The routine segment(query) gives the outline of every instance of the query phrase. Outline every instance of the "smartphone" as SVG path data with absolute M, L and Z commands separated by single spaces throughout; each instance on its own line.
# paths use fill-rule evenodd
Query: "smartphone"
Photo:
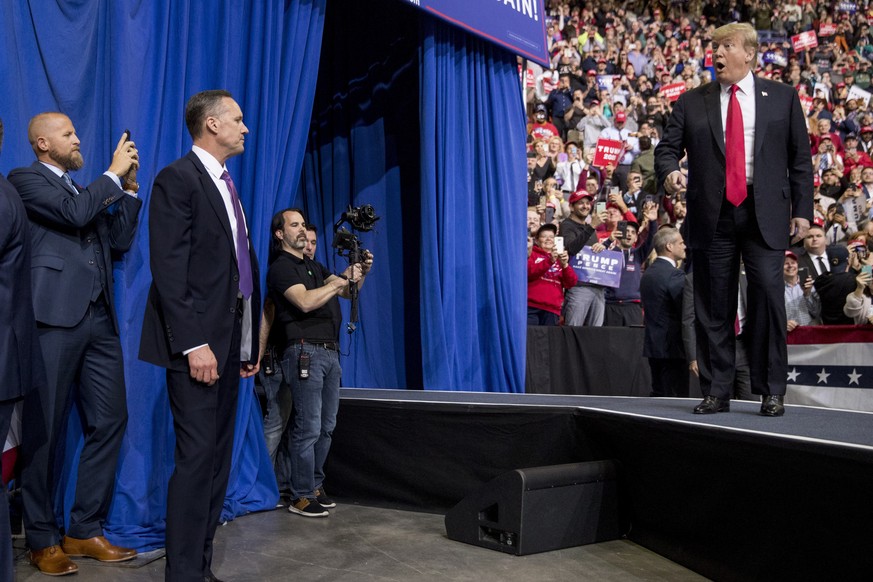
M 798 280 L 800 285 L 803 285 L 808 277 L 808 269 L 805 267 L 802 267 L 798 268 Z
M 628 222 L 624 220 L 618 222 L 616 230 L 619 235 L 615 238 L 619 238 L 623 239 L 626 238 Z
M 126 135 L 125 142 L 130 141 L 131 141 L 131 132 L 129 129 L 125 129 L 124 132 Z
M 873 275 L 873 266 L 869 265 L 863 265 L 861 269 L 861 272 Z
M 564 237 L 562 236 L 556 236 L 554 240 L 555 240 L 555 248 L 556 252 L 560 254 L 564 252 Z
M 542 206 L 546 206 L 547 200 L 547 199 L 546 195 L 540 195 L 539 198 L 539 205 Z
M 597 202 L 595 206 L 595 210 L 597 214 L 600 214 L 606 210 L 606 202 Z
M 620 189 L 617 187 L 611 187 L 610 190 L 610 195 L 620 195 Z

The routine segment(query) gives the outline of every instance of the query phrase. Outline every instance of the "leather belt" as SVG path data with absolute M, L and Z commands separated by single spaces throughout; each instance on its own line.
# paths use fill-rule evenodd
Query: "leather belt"
M 314 341 L 304 340 L 300 340 L 299 343 L 321 347 L 328 350 L 335 351 L 339 352 L 339 346 L 338 342 Z

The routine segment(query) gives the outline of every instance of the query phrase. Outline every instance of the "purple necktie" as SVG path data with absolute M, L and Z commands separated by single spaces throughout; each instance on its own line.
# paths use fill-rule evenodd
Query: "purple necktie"
M 236 244 L 236 248 L 239 276 L 239 290 L 242 295 L 246 299 L 250 297 L 253 291 L 253 287 L 252 272 L 247 239 L 245 222 L 239 198 L 233 182 L 228 172 L 224 171 L 221 178 L 226 184 L 231 197 L 231 200 L 237 225 Z

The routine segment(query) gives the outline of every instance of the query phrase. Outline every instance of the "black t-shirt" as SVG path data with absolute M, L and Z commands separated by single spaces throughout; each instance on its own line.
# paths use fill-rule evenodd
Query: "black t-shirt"
M 301 284 L 309 291 L 323 286 L 332 273 L 323 265 L 307 258 L 299 259 L 286 251 L 281 251 L 278 256 L 268 268 L 267 279 L 268 291 L 276 306 L 274 326 L 283 326 L 286 347 L 300 340 L 338 342 L 341 322 L 341 313 L 338 299 L 334 297 L 321 307 L 305 314 L 284 297 L 284 292 L 294 285 Z

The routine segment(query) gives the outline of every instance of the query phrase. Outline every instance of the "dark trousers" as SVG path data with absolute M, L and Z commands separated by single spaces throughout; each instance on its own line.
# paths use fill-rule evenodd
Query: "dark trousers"
M 688 397 L 689 393 L 689 368 L 684 358 L 647 358 L 652 376 L 652 390 L 650 396 L 657 397 L 673 396 Z
M 73 328 L 58 328 L 38 324 L 39 337 L 48 381 L 27 394 L 22 411 L 22 496 L 27 544 L 34 550 L 58 544 L 61 537 L 54 509 L 55 494 L 63 461 L 67 420 L 74 400 L 73 385 L 77 385 L 76 398 L 83 426 L 84 444 L 80 457 L 75 498 L 70 514 L 69 536 L 82 539 L 103 535 L 102 525 L 108 513 L 114 488 L 117 461 L 127 422 L 127 408 L 121 345 L 102 297 L 91 304 L 84 318 Z
M 605 306 L 603 326 L 620 327 L 643 326 L 643 316 L 641 303 L 637 302 L 611 303 L 608 300 Z
M 559 322 L 559 316 L 551 312 L 542 309 L 528 306 L 528 325 L 547 326 L 556 326 Z
M 785 251 L 769 248 L 763 240 L 756 219 L 751 195 L 738 208 L 725 201 L 709 249 L 693 249 L 694 287 L 698 357 L 701 392 L 722 399 L 729 399 L 733 393 L 736 367 L 735 328 L 741 256 L 748 282 L 746 323 L 744 334 L 748 356 L 751 389 L 754 394 L 785 395 L 787 378 L 786 315 L 784 304 L 784 283 L 782 273 Z M 788 241 L 788 224 L 766 225 L 770 228 L 783 228 Z
M 240 378 L 240 320 L 237 316 L 227 362 L 219 371 L 219 380 L 211 387 L 193 380 L 188 371 L 167 370 L 167 383 L 175 433 L 175 468 L 168 485 L 166 529 L 166 581 L 201 581 L 210 574 L 214 539 L 225 497 L 231 464 L 233 438 Z
M 0 580 L 14 580 L 14 568 L 8 497 L 4 486 L 3 493 L 0 497 Z M 9 429 L 15 401 L 0 401 L 0 440 L 5 441 Z M 2 458 L 0 458 L 0 474 L 2 474 Z

